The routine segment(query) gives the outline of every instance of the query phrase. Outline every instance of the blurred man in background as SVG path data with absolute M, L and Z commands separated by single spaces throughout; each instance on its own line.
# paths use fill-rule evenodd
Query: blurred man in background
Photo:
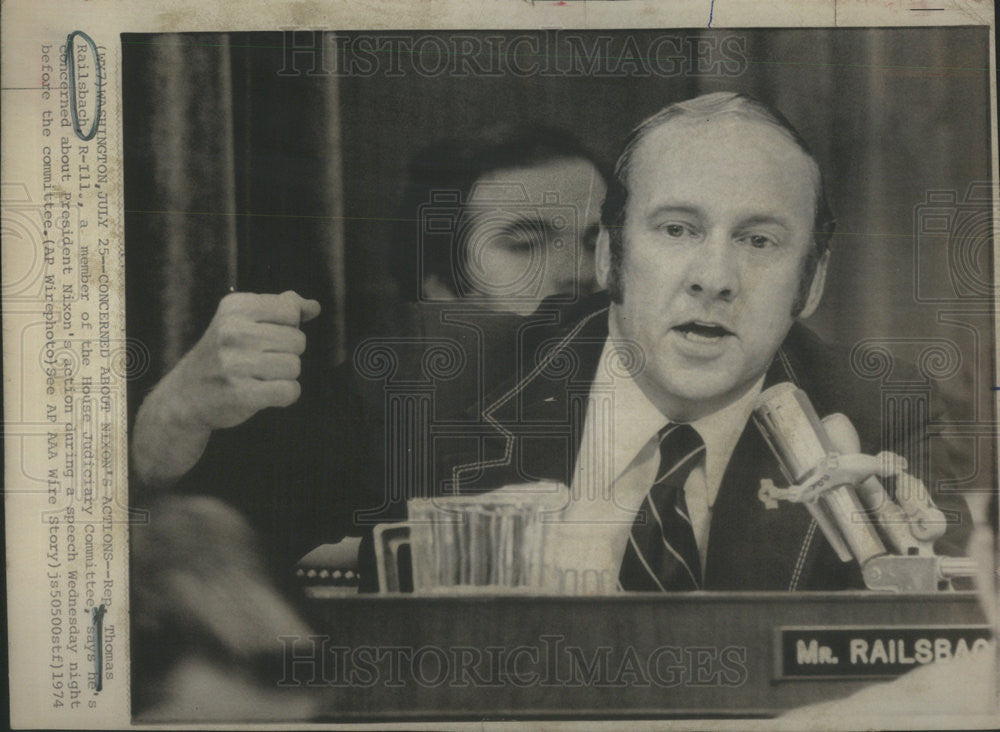
M 595 290 L 594 253 L 599 227 L 600 206 L 606 192 L 606 180 L 594 155 L 566 130 L 536 125 L 490 127 L 473 135 L 445 139 L 422 150 L 410 163 L 408 180 L 394 228 L 392 271 L 403 298 L 410 301 L 445 302 L 463 299 L 492 310 L 529 314 L 548 296 L 576 299 Z

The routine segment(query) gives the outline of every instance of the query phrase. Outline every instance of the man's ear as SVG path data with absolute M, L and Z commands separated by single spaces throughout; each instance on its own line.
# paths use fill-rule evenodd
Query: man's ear
M 824 289 L 829 259 L 831 251 L 827 250 L 820 259 L 817 265 L 816 270 L 813 276 L 808 295 L 804 306 L 798 317 L 801 319 L 807 318 L 813 314 L 820 303 Z
M 607 229 L 602 224 L 597 239 L 595 253 L 595 274 L 599 285 L 601 289 L 607 289 L 609 281 L 611 265 L 610 242 L 610 237 Z

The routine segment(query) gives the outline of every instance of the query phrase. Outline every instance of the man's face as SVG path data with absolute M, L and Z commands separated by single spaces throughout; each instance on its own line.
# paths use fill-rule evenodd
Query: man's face
M 472 286 L 469 296 L 491 309 L 531 314 L 544 297 L 555 294 L 586 294 L 594 290 L 594 251 L 599 228 L 600 205 L 606 190 L 604 182 L 594 165 L 582 158 L 552 160 L 532 167 L 503 169 L 487 173 L 477 180 L 467 206 L 468 224 L 464 232 L 466 245 L 465 276 Z
M 621 337 L 637 342 L 645 354 L 645 366 L 635 378 L 645 393 L 669 418 L 687 421 L 709 414 L 739 398 L 763 375 L 793 322 L 792 310 L 807 253 L 813 245 L 812 230 L 816 191 L 808 157 L 780 131 L 762 123 L 724 116 L 706 120 L 674 120 L 651 132 L 634 152 L 624 230 L 624 256 L 621 270 L 622 302 L 612 306 L 611 316 Z M 808 317 L 819 303 L 826 261 L 820 264 L 801 317 Z M 606 234 L 599 247 L 598 278 L 606 285 L 610 265 Z

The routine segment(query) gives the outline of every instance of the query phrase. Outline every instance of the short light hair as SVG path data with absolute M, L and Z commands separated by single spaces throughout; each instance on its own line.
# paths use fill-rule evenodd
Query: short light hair
M 813 246 L 806 257 L 792 313 L 796 317 L 804 308 L 819 261 L 828 250 L 835 226 L 835 221 L 827 201 L 822 173 L 808 145 L 795 128 L 779 111 L 764 103 L 747 95 L 731 92 L 717 92 L 670 104 L 638 125 L 629 135 L 619 157 L 602 207 L 601 222 L 610 237 L 610 266 L 608 288 L 612 300 L 621 303 L 623 296 L 621 277 L 624 256 L 624 228 L 629 191 L 628 183 L 636 150 L 651 132 L 671 121 L 684 118 L 704 118 L 731 115 L 745 120 L 763 123 L 779 130 L 807 156 L 813 175 L 813 182 L 816 194 L 814 210 L 813 235 Z

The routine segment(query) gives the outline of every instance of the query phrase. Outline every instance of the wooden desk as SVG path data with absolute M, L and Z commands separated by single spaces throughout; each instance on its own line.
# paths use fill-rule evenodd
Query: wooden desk
M 959 632 L 987 634 L 974 593 L 897 596 L 857 592 L 836 593 L 695 593 L 667 598 L 641 594 L 589 598 L 575 597 L 459 596 L 444 597 L 364 596 L 312 602 L 311 611 L 318 637 L 287 643 L 286 684 L 310 683 L 326 687 L 330 720 L 562 718 L 593 718 L 772 716 L 795 706 L 847 695 L 872 682 L 875 677 L 778 679 L 782 629 L 807 628 L 806 636 L 819 627 L 884 629 L 871 634 L 897 639 L 908 628 L 928 629 L 929 636 Z M 843 668 L 820 669 L 821 647 L 799 646 L 806 674 L 843 672 Z M 862 667 L 868 655 L 858 655 L 856 671 L 880 673 L 873 651 L 873 668 Z M 913 658 L 912 634 L 902 658 Z

